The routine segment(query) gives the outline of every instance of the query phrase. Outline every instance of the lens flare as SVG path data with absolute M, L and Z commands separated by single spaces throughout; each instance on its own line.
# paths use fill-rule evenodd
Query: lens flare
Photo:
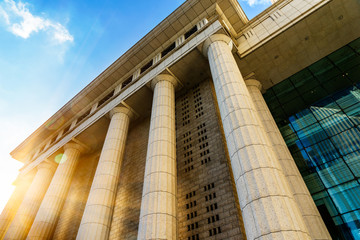
M 55 162 L 59 164 L 61 164 L 65 162 L 66 162 L 67 158 L 65 154 L 58 154 L 55 158 Z

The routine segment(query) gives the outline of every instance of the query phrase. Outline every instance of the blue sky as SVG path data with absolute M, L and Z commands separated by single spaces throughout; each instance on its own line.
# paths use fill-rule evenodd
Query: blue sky
M 0 211 L 4 205 L 12 190 L 11 183 L 16 177 L 17 171 L 22 165 L 10 158 L 9 153 L 12 150 L 77 93 L 168 15 L 184 2 L 183 0 L 151 0 L 123 1 L 105 0 L 101 1 L 89 0 L 78 0 L 74 1 L 66 0 L 0 0 L 0 152 L 0 194 L 4 199 L 0 199 Z M 270 5 L 270 0 L 238 0 L 250 19 L 262 11 Z

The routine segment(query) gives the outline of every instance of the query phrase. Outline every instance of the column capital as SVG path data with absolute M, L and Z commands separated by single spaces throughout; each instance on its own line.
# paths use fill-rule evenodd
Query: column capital
M 173 84 L 175 88 L 179 85 L 178 81 L 175 78 L 175 77 L 169 74 L 160 74 L 156 76 L 151 82 L 151 88 L 154 89 L 156 84 L 161 81 L 167 81 Z
M 47 160 L 46 160 L 42 162 L 35 167 L 39 170 L 42 169 L 48 169 L 52 171 L 55 171 L 57 167 L 57 164 L 51 162 Z
M 261 82 L 255 79 L 247 79 L 249 80 L 245 80 L 246 86 L 253 86 L 257 88 L 261 91 L 262 90 L 262 86 Z
M 81 153 L 85 152 L 86 149 L 87 148 L 77 143 L 71 142 L 68 143 L 66 143 L 63 147 L 64 151 L 68 150 L 69 149 L 75 149 L 79 151 Z
M 233 46 L 231 38 L 229 36 L 222 34 L 214 34 L 205 40 L 202 50 L 206 58 L 208 54 L 208 49 L 211 44 L 215 42 L 221 41 L 226 43 L 229 47 L 231 51 Z
M 122 113 L 126 115 L 131 119 L 135 118 L 135 114 L 132 110 L 127 107 L 117 107 L 113 108 L 109 113 L 110 117 L 110 120 L 114 115 L 118 113 Z

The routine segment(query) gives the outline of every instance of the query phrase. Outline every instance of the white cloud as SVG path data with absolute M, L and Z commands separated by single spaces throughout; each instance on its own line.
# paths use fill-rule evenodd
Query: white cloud
M 20 1 L 17 3 L 13 0 L 5 0 L 0 6 L 0 17 L 2 16 L 7 26 L 8 30 L 15 35 L 21 37 L 25 39 L 29 38 L 32 33 L 36 33 L 40 31 L 44 31 L 48 33 L 55 42 L 56 43 L 63 43 L 67 41 L 73 42 L 73 37 L 65 27 L 59 23 L 44 18 L 39 16 L 35 16 L 31 13 L 26 4 Z
M 246 4 L 250 5 L 248 6 L 260 5 L 271 3 L 271 0 L 241 0 L 248 3 Z

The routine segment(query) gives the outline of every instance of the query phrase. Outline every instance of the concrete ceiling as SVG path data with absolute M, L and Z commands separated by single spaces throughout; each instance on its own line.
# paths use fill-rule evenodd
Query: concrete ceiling
M 241 59 L 236 55 L 236 60 L 241 71 L 244 76 L 254 72 L 257 79 L 261 81 L 265 89 L 269 88 L 313 63 L 355 39 L 360 37 L 360 7 L 359 0 L 333 0 L 293 26 L 246 56 Z

